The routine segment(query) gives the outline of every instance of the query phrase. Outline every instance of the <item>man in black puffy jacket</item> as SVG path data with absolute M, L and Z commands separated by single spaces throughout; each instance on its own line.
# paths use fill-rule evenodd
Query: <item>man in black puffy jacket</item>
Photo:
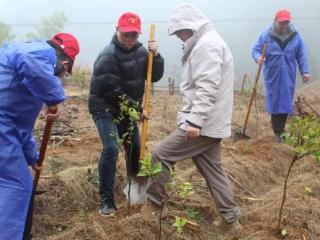
M 105 216 L 115 215 L 116 209 L 113 192 L 116 169 L 116 163 L 120 146 L 116 139 L 123 138 L 129 127 L 129 119 L 123 119 L 119 122 L 120 110 L 120 102 L 124 99 L 128 102 L 129 106 L 134 107 L 140 114 L 140 119 L 149 118 L 141 106 L 145 87 L 145 83 L 147 72 L 147 66 L 148 52 L 144 46 L 137 40 L 141 32 L 141 22 L 139 16 L 130 12 L 126 12 L 119 19 L 115 34 L 110 44 L 106 46 L 96 59 L 94 66 L 90 89 L 89 104 L 89 112 L 91 113 L 99 133 L 103 145 L 103 149 L 100 157 L 98 166 L 100 183 L 101 204 L 100 213 Z M 133 179 L 139 171 L 140 139 L 138 127 L 135 122 L 132 137 L 129 144 L 123 144 L 126 151 L 127 169 L 128 173 Z M 162 78 L 164 67 L 164 61 L 158 52 L 157 42 L 149 40 L 148 49 L 154 52 L 152 81 L 155 82 Z

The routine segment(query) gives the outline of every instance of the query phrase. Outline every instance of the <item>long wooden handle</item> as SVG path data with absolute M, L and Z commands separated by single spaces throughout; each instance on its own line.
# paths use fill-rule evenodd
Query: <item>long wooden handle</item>
M 44 130 L 43 137 L 40 149 L 39 158 L 39 159 L 37 163 L 40 167 L 42 166 L 45 158 L 45 154 L 47 149 L 47 147 L 51 132 L 51 130 L 53 122 L 52 120 L 46 120 L 46 122 Z M 41 171 L 42 170 L 39 170 L 35 172 L 35 174 L 33 184 L 33 190 L 36 191 L 39 182 Z M 55 111 L 50 111 L 50 113 L 55 114 L 57 110 L 53 110 Z
M 246 130 L 248 121 L 252 105 L 254 99 L 256 95 L 258 82 L 260 77 L 261 70 L 262 68 L 263 63 L 262 61 L 259 65 L 255 80 L 253 88 L 250 99 L 246 115 L 243 130 L 242 134 L 244 137 Z M 267 44 L 264 44 L 261 57 L 264 59 L 266 55 Z
M 153 52 L 149 50 L 148 58 L 147 75 L 147 80 L 145 96 L 144 103 L 144 109 L 147 114 L 149 113 L 149 104 L 150 100 L 151 84 L 152 77 L 153 59 Z M 145 154 L 146 150 L 147 134 L 148 126 L 148 119 L 144 119 L 143 122 L 142 132 L 141 137 L 140 160 L 144 159 Z M 155 30 L 155 26 L 153 23 L 150 27 L 150 41 L 154 41 Z

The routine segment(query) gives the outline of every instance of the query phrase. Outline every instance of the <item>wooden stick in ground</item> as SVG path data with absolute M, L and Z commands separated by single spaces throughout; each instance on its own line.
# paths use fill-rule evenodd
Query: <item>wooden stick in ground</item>
M 152 72 L 153 62 L 153 52 L 149 51 L 148 57 L 147 76 L 146 90 L 145 94 L 144 105 L 144 109 L 148 115 L 149 113 L 150 91 L 151 89 Z M 141 137 L 140 159 L 143 160 L 145 156 L 146 150 L 147 135 L 148 125 L 148 119 L 144 119 L 143 122 L 142 132 Z M 150 41 L 154 40 L 155 29 L 155 25 L 153 23 L 150 28 Z
M 263 62 L 260 64 L 259 65 L 258 70 L 256 75 L 254 84 L 250 99 L 246 115 L 243 129 L 242 136 L 245 136 L 245 134 L 249 117 L 253 101 L 256 95 L 258 82 L 260 77 L 261 70 L 262 68 Z M 267 44 L 264 44 L 261 57 L 264 59 L 266 55 Z
M 243 92 L 244 88 L 248 75 L 245 73 L 242 83 L 241 88 L 241 94 Z

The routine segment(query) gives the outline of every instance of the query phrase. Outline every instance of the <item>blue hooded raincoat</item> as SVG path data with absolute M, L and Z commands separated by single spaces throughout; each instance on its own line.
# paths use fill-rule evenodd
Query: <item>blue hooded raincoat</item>
M 263 32 L 257 41 L 253 48 L 252 55 L 255 61 L 257 62 L 262 53 L 263 46 L 266 42 L 268 45 L 266 53 L 266 60 L 264 64 L 264 77 L 266 92 L 266 111 L 272 114 L 277 114 L 281 113 L 286 114 L 293 114 L 293 102 L 296 80 L 296 69 L 298 65 L 301 75 L 309 72 L 306 49 L 302 39 L 298 32 L 286 46 L 283 51 L 278 44 L 270 35 L 272 28 L 271 26 L 270 28 Z M 290 27 L 295 31 L 293 26 Z
M 32 130 L 36 119 L 42 107 L 43 103 L 50 106 L 62 102 L 65 98 L 63 88 L 61 82 L 54 74 L 54 67 L 56 63 L 56 54 L 54 49 L 44 41 L 40 42 L 32 42 L 17 44 L 5 44 L 0 50 L 0 240 L 21 240 L 23 233 L 25 222 L 32 190 L 32 176 L 27 165 L 32 165 L 36 163 L 38 159 L 38 151 L 36 143 L 33 137 Z

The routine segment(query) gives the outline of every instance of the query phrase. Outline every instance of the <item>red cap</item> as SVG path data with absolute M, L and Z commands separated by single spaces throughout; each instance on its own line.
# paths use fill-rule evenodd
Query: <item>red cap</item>
M 291 15 L 290 11 L 286 10 L 280 10 L 276 13 L 275 20 L 277 20 L 278 22 L 287 21 L 291 21 L 292 18 Z
M 141 22 L 140 17 L 136 14 L 131 12 L 127 12 L 120 16 L 120 17 L 118 21 L 118 30 L 121 32 L 136 32 L 141 34 Z
M 52 37 L 51 41 L 60 47 L 63 52 L 74 62 L 76 55 L 79 53 L 80 49 L 78 41 L 73 35 L 66 33 L 58 33 Z

